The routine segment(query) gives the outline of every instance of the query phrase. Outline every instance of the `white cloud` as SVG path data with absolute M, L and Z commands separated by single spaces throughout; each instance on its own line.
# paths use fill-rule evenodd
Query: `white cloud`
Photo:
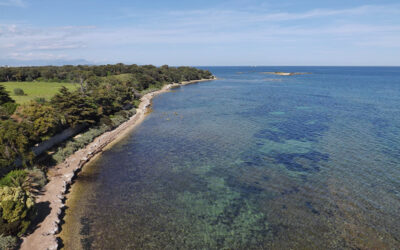
M 38 52 L 30 52 L 26 53 L 12 52 L 14 53 L 10 53 L 9 56 L 11 59 L 22 60 L 20 61 L 36 60 L 40 59 L 41 60 L 54 60 L 65 59 L 69 57 L 65 54 L 58 54 Z
M 296 20 L 317 18 L 325 17 L 323 18 L 334 16 L 346 15 L 354 17 L 356 15 L 363 15 L 375 13 L 386 13 L 399 14 L 400 10 L 398 5 L 394 6 L 398 8 L 393 8 L 393 6 L 384 6 L 364 5 L 366 6 L 361 6 L 353 8 L 332 10 L 333 9 L 316 9 L 309 11 L 301 13 L 297 13 L 281 12 L 277 13 L 267 14 L 263 16 L 261 15 L 255 19 L 269 21 L 281 21 Z
M 28 5 L 22 0 L 0 0 L 0 6 L 6 6 L 21 7 L 25 7 Z
M 125 26 L 108 28 L 89 26 L 38 27 L 14 24 L 0 25 L 0 57 L 25 60 L 66 59 L 84 58 L 93 61 L 98 60 L 100 56 L 106 61 L 113 61 L 117 56 L 129 58 L 129 51 L 145 51 L 149 47 L 165 50 L 170 46 L 196 46 L 200 48 L 219 48 L 234 47 L 240 44 L 247 46 L 255 45 L 265 49 L 272 48 L 276 50 L 309 50 L 312 45 L 319 46 L 322 51 L 331 49 L 330 45 L 341 46 L 342 51 L 369 47 L 382 48 L 395 48 L 400 44 L 400 20 L 380 22 L 379 18 L 372 18 L 377 15 L 395 16 L 400 13 L 400 8 L 396 6 L 362 6 L 354 8 L 337 10 L 318 9 L 295 13 L 283 12 L 272 12 L 268 10 L 262 10 L 250 12 L 242 11 L 220 10 L 173 11 L 161 13 L 157 15 L 145 13 L 132 15 L 136 22 L 126 22 Z M 312 19 L 323 18 L 324 22 L 296 22 L 299 20 Z M 369 23 L 364 19 L 359 19 L 358 16 L 365 17 L 372 19 L 374 23 Z
M 144 26 L 156 24 L 160 26 L 171 25 L 178 27 L 188 27 L 204 25 L 209 25 L 208 28 L 223 27 L 246 26 L 252 24 L 279 23 L 283 23 L 287 21 L 293 21 L 323 18 L 336 18 L 340 17 L 353 19 L 363 16 L 371 17 L 377 15 L 400 15 L 400 5 L 365 5 L 352 8 L 342 9 L 317 9 L 301 12 L 279 12 L 268 9 L 261 9 L 249 11 L 243 11 L 224 9 L 225 10 L 218 9 L 180 10 L 161 12 L 147 12 L 137 13 L 136 11 L 122 10 L 122 13 L 115 19 L 132 19 Z

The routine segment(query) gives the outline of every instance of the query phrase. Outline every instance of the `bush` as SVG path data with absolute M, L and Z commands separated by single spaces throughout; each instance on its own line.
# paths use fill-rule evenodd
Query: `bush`
M 118 126 L 127 120 L 127 118 L 123 117 L 125 116 L 119 115 L 117 116 L 113 116 L 115 117 L 111 118 L 113 124 L 113 128 L 117 127 Z
M 1 105 L 1 109 L 2 109 L 5 115 L 10 116 L 14 113 L 16 109 L 19 105 L 15 103 L 11 102 L 7 102 L 9 103 L 3 103 L 5 104 Z
M 24 91 L 20 88 L 15 88 L 13 91 L 16 96 L 24 96 L 25 95 Z
M 46 99 L 43 97 L 38 97 L 34 98 L 34 101 L 40 104 L 42 104 L 46 103 Z
M 42 170 L 35 168 L 28 170 L 14 170 L 10 172 L 4 177 L 0 181 L 0 187 L 20 187 L 25 191 L 29 193 L 33 193 L 37 192 L 45 185 L 47 181 L 44 173 Z
M 137 99 L 136 99 L 133 101 L 133 105 L 137 108 L 138 108 L 141 101 Z
M 101 118 L 99 122 L 100 125 L 104 125 L 108 127 L 111 127 L 112 126 L 112 122 L 110 118 L 107 116 L 105 116 Z
M 107 117 L 103 117 L 101 121 L 101 125 L 90 129 L 76 137 L 71 139 L 62 146 L 58 147 L 56 151 L 52 157 L 58 164 L 64 161 L 67 157 L 71 155 L 76 151 L 84 147 L 93 141 L 97 137 L 106 132 L 118 126 L 129 119 L 133 115 L 136 113 L 136 108 L 128 111 L 120 111 L 115 114 L 112 118 Z
M 37 168 L 33 168 L 33 169 L 28 170 L 27 180 L 29 183 L 31 188 L 33 188 L 40 189 L 46 185 L 47 181 L 45 174 L 43 171 Z
M 17 238 L 16 238 L 12 236 L 6 236 L 0 235 L 0 249 L 3 250 L 11 250 L 16 249 L 17 245 Z
M 24 234 L 29 226 L 32 218 L 34 214 L 34 202 L 29 193 L 28 193 L 19 187 L 0 187 L 0 234 L 5 235 L 16 235 L 20 236 Z
M 91 142 L 98 136 L 111 129 L 109 127 L 105 125 L 101 125 L 101 126 L 93 128 L 92 128 L 81 134 L 77 137 L 71 139 L 62 146 L 58 148 L 54 155 L 53 154 L 53 159 L 58 163 L 60 163 L 64 161 L 67 157 L 71 155 L 76 151 L 84 147 Z
M 15 186 L 15 182 L 24 181 L 28 174 L 28 171 L 24 170 L 14 170 L 10 172 L 0 180 L 0 187 L 8 186 L 9 187 Z

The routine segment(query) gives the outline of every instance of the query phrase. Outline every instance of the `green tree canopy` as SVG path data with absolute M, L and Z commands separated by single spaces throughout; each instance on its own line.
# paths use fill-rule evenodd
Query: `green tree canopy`
M 77 125 L 86 123 L 90 124 L 94 123 L 98 120 L 99 116 L 97 112 L 97 107 L 95 104 L 93 99 L 77 91 L 71 92 L 65 87 L 62 87 L 59 93 L 52 98 L 51 103 L 54 107 L 63 117 L 63 121 L 67 124 L 73 127 Z
M 28 162 L 32 160 L 32 155 L 29 149 L 29 143 L 31 127 L 26 122 L 18 123 L 9 119 L 10 120 L 0 121 L 0 168 L 8 167 L 14 165 L 16 159 L 20 156 L 20 159 L 24 165 Z
M 41 140 L 51 136 L 54 134 L 61 123 L 61 116 L 54 107 L 48 104 L 41 104 L 33 101 L 30 103 L 19 107 L 17 114 L 22 117 L 24 121 L 28 122 L 32 125 L 33 129 L 33 137 L 37 140 Z
M 9 95 L 9 93 L 8 93 L 3 85 L 0 85 L 0 105 L 2 105 L 9 102 L 14 102 L 14 101 Z

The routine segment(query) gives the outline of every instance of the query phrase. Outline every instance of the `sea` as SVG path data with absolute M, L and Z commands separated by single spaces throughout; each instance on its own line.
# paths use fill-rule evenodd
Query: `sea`
M 219 79 L 180 87 L 154 98 L 151 112 L 137 128 L 91 163 L 81 172 L 70 193 L 60 239 L 65 249 L 400 249 L 400 67 L 201 67 L 210 71 Z M 306 74 L 287 76 L 274 75 L 267 72 L 301 72 Z

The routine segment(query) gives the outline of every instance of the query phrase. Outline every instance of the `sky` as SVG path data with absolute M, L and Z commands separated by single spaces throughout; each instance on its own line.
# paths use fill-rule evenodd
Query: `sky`
M 0 65 L 99 64 L 118 63 L 135 64 L 210 66 L 237 66 L 241 65 L 266 66 L 304 65 L 311 66 L 400 66 L 400 0 L 282 0 L 278 1 L 240 0 L 221 1 L 217 0 L 187 1 L 173 0 L 129 1 L 81 0 L 0 0 Z

